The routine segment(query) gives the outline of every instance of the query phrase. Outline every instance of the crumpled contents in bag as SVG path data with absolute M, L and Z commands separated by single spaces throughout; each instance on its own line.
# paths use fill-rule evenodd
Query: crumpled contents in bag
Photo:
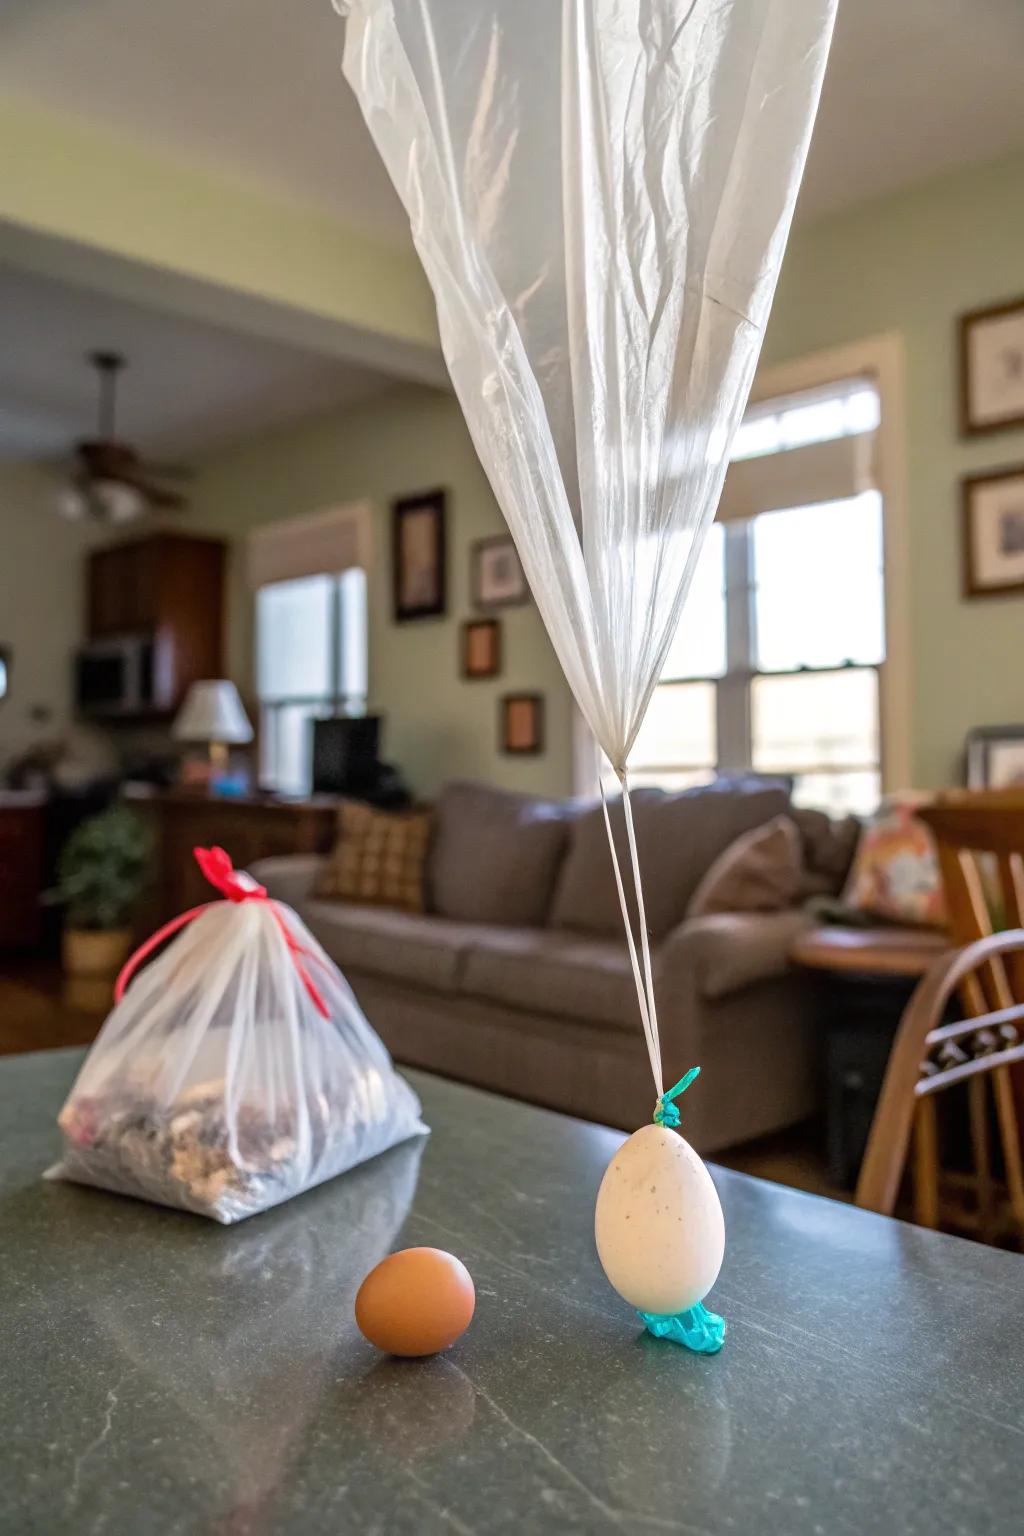
M 297 915 L 231 866 L 226 854 L 199 850 L 201 866 L 227 898 L 185 914 L 141 948 L 126 969 L 130 978 L 86 1059 L 58 1119 L 64 1140 L 64 1158 L 47 1175 L 131 1195 L 231 1223 L 280 1203 L 425 1131 L 416 1095 L 397 1072 L 345 979 Z M 155 960 L 138 969 L 157 943 L 177 934 Z
M 330 1177 L 329 1161 L 345 1130 L 322 1094 L 300 1112 L 293 1107 L 267 1113 L 258 1103 L 242 1104 L 229 1122 L 223 1081 L 198 1084 L 166 1108 L 156 1098 L 119 1089 L 100 1099 L 84 1098 L 68 1102 L 58 1120 L 67 1142 L 64 1172 L 77 1159 L 93 1181 L 112 1189 L 188 1209 L 229 1224 L 286 1199 L 308 1185 L 310 1166 L 325 1168 L 322 1177 Z M 300 1154 L 301 1120 L 306 1119 L 311 1143 L 307 1155 Z

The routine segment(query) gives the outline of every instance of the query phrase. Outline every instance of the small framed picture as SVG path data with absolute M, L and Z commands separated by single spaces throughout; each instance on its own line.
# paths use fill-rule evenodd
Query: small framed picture
M 966 477 L 962 481 L 963 511 L 964 596 L 971 597 L 1024 592 L 1024 464 L 1017 467 Z
M 523 604 L 529 600 L 529 588 L 513 541 L 510 537 L 500 536 L 476 541 L 471 547 L 471 600 L 476 608 L 487 610 Z
M 507 695 L 500 700 L 500 743 L 502 751 L 509 754 L 534 755 L 540 754 L 544 748 L 544 700 L 541 694 L 525 694 Z
M 396 501 L 392 509 L 392 543 L 394 618 L 396 622 L 444 616 L 446 610 L 446 511 L 444 490 L 435 490 Z
M 963 435 L 977 435 L 1024 425 L 1024 296 L 1015 300 L 964 314 L 959 321 L 960 355 L 960 424 Z
M 461 649 L 462 677 L 468 680 L 493 678 L 499 674 L 501 666 L 501 626 L 497 619 L 479 619 L 466 621 L 461 627 Z
M 966 744 L 966 781 L 968 789 L 991 789 L 1024 788 L 1024 726 L 1007 726 L 979 728 L 968 733 Z

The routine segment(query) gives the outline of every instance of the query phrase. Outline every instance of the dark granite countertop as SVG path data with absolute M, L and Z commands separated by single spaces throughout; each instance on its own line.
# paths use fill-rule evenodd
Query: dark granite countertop
M 231 1228 L 78 1187 L 39 1182 L 59 1143 L 53 1123 L 80 1056 L 75 1051 L 0 1060 L 0 1241 L 3 1308 L 0 1443 L 0 1532 L 129 1536 L 168 1533 L 434 1536 L 585 1532 L 822 1536 L 1019 1532 L 1024 1522 L 1024 1260 L 716 1169 L 728 1225 L 726 1263 L 712 1299 L 730 1325 L 723 1353 L 706 1359 L 646 1336 L 603 1279 L 591 1241 L 595 1191 L 619 1135 L 419 1075 L 414 1078 L 434 1133 L 275 1211 Z M 358 1280 L 390 1248 L 419 1242 L 450 1248 L 468 1264 L 478 1286 L 478 1312 L 469 1333 L 443 1358 L 407 1363 L 381 1357 L 357 1335 L 351 1311 Z

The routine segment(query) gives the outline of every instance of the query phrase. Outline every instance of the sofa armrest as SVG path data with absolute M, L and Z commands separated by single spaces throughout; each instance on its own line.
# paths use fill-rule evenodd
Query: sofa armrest
M 255 879 L 265 886 L 270 896 L 295 907 L 311 896 L 318 875 L 326 861 L 323 856 L 314 854 L 301 854 L 266 858 L 253 864 L 250 872 Z
M 722 913 L 686 920 L 669 933 L 658 951 L 658 968 L 668 987 L 688 985 L 701 997 L 716 1000 L 749 986 L 784 975 L 790 968 L 790 951 L 797 937 L 814 923 L 812 918 L 801 909 L 788 909 L 775 913 Z

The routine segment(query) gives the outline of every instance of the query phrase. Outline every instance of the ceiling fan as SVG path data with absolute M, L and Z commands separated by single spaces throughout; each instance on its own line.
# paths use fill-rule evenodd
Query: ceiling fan
M 118 373 L 125 365 L 125 358 L 116 352 L 99 351 L 88 354 L 88 361 L 97 372 L 99 397 L 97 437 L 75 444 L 69 478 L 58 499 L 59 515 L 70 521 L 90 520 L 115 524 L 128 523 L 154 510 L 177 511 L 185 505 L 184 495 L 161 481 L 186 479 L 191 471 L 180 467 L 146 463 L 134 448 L 116 438 L 116 390 Z

